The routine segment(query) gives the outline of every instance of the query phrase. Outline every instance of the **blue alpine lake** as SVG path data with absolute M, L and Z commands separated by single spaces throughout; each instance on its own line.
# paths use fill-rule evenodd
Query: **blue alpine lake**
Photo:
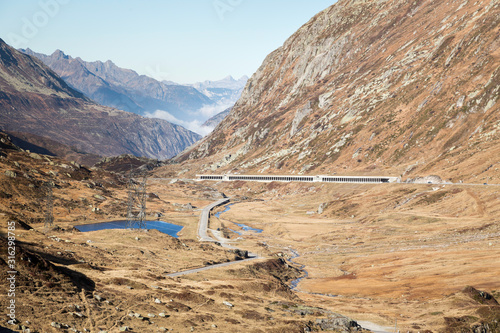
M 124 220 L 116 221 L 88 224 L 75 226 L 75 228 L 82 232 L 86 232 L 102 230 L 111 229 L 128 229 L 128 221 Z M 178 239 L 177 233 L 182 230 L 182 226 L 177 225 L 161 221 L 145 221 L 147 229 L 155 229 L 159 231 L 174 237 Z M 137 227 L 132 229 L 138 229 Z

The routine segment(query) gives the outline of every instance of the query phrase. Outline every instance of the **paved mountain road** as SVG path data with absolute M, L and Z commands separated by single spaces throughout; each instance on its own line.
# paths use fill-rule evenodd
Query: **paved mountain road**
M 206 242 L 219 242 L 223 247 L 231 249 L 238 249 L 228 244 L 228 243 L 225 239 L 221 237 L 213 238 L 208 235 L 208 226 L 210 211 L 216 207 L 227 203 L 231 200 L 227 198 L 216 201 L 203 208 L 201 212 L 200 217 L 198 228 L 198 233 L 199 241 Z M 250 258 L 242 260 L 238 260 L 234 261 L 211 265 L 203 267 L 172 273 L 165 275 L 171 277 L 176 277 L 185 275 L 192 274 L 211 269 L 216 268 L 223 267 L 252 260 L 258 259 L 260 258 L 256 255 L 249 253 Z
M 226 198 L 219 200 L 203 208 L 202 213 L 201 211 L 198 229 L 198 233 L 199 241 L 215 242 L 218 241 L 212 238 L 213 237 L 208 236 L 207 229 L 208 231 L 208 226 L 210 211 L 214 208 L 229 202 L 231 200 L 227 198 Z
M 234 261 L 223 263 L 211 265 L 199 268 L 173 273 L 168 274 L 165 276 L 172 277 L 176 277 L 185 275 L 189 274 L 193 274 L 196 273 L 215 268 L 224 267 L 239 263 L 243 263 L 244 262 L 253 260 L 258 259 L 257 257 L 253 257 L 247 259 Z

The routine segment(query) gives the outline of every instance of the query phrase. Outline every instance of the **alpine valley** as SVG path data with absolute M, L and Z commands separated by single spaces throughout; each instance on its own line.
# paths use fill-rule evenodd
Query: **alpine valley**
M 312 18 L 265 59 L 253 77 L 200 83 L 185 87 L 155 80 L 154 86 L 130 86 L 144 79 L 109 63 L 86 63 L 57 52 L 50 56 L 35 55 L 54 68 L 54 72 L 38 59 L 0 43 L 0 128 L 10 133 L 0 133 L 0 277 L 6 281 L 12 268 L 6 256 L 15 233 L 16 304 L 14 321 L 7 297 L 0 297 L 1 326 L 13 331 L 46 332 L 330 332 L 500 333 L 500 102 L 500 2 L 496 0 L 380 0 L 340 0 Z M 151 100 L 172 108 L 224 107 L 225 112 L 206 123 L 215 130 L 203 138 L 170 123 L 97 104 L 82 93 L 94 99 L 116 95 L 119 106 L 141 114 Z M 120 229 L 80 232 L 77 228 L 84 224 L 145 218 L 147 229 Z M 147 227 L 152 221 L 162 220 L 182 227 L 176 238 Z M 232 109 L 230 104 L 245 83 L 241 96 Z M 92 167 L 73 160 L 98 160 Z M 374 177 L 391 181 L 354 181 Z M 323 183 L 321 176 L 338 180 Z

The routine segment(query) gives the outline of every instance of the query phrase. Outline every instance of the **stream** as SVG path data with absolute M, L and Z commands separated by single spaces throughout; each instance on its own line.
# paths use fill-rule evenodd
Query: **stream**
M 294 259 L 300 257 L 299 253 L 295 250 L 291 249 L 288 250 L 293 254 L 288 260 L 288 261 L 299 269 L 303 274 L 301 277 L 296 279 L 291 282 L 290 286 L 293 291 L 305 293 L 313 295 L 317 295 L 329 297 L 338 297 L 338 295 L 327 294 L 302 291 L 298 289 L 298 285 L 301 281 L 309 276 L 307 270 L 305 270 L 305 265 L 303 265 L 294 261 Z
M 239 227 L 244 231 L 252 231 L 258 233 L 262 233 L 264 229 L 260 229 L 254 228 L 244 224 L 233 222 L 231 220 L 231 224 L 232 223 Z M 215 217 L 220 218 L 220 215 L 230 210 L 232 205 L 236 204 L 234 203 L 232 204 L 230 204 L 226 205 L 224 210 L 216 213 L 214 215 Z M 242 232 L 237 231 L 230 229 L 228 229 L 235 233 L 239 235 L 242 235 Z
M 292 281 L 290 286 L 293 291 L 299 291 L 297 287 L 300 281 L 308 277 L 308 272 L 304 269 L 305 265 L 300 264 L 293 261 L 293 259 L 295 259 L 299 257 L 300 256 L 298 252 L 290 248 L 290 253 L 291 251 L 293 255 L 287 260 L 291 263 L 296 266 L 298 266 L 298 268 L 303 274 L 303 276 Z
M 308 292 L 302 291 L 298 289 L 298 285 L 303 279 L 308 277 L 309 275 L 307 270 L 305 270 L 305 265 L 296 262 L 293 260 L 301 256 L 296 250 L 289 248 L 289 250 L 293 255 L 287 261 L 292 264 L 300 270 L 304 275 L 294 280 L 290 284 L 290 289 L 296 292 L 306 293 L 312 295 L 316 295 L 328 297 L 339 297 L 339 295 L 326 294 L 320 293 Z M 363 328 L 370 330 L 375 333 L 390 333 L 389 330 L 390 328 L 383 327 L 371 322 L 367 321 L 357 321 Z M 232 222 L 234 224 L 240 227 L 245 231 L 253 231 L 261 234 L 264 230 L 250 227 L 244 224 Z M 224 210 L 213 215 L 219 218 L 221 214 L 230 210 L 230 206 L 234 205 L 235 203 L 226 205 Z M 240 235 L 243 234 L 242 233 L 229 229 L 232 231 Z

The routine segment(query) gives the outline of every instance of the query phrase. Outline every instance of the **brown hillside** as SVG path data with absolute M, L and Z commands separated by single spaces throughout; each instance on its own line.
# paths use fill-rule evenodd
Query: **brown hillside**
M 99 221 L 123 219 L 127 211 L 127 179 L 98 167 L 90 169 L 52 156 L 26 152 L 14 145 L 5 133 L 0 133 L 0 278 L 5 282 L 0 285 L 0 332 L 157 332 L 291 332 L 318 331 L 324 326 L 345 332 L 353 323 L 350 319 L 302 301 L 287 287 L 287 283 L 303 274 L 273 252 L 263 251 L 267 258 L 242 262 L 238 251 L 221 247 L 218 243 L 200 242 L 196 239 L 199 209 L 222 197 L 216 190 L 198 183 L 179 180 L 149 179 L 148 185 L 147 211 L 149 220 L 160 216 L 166 221 L 183 226 L 178 239 L 154 230 L 105 230 L 80 233 L 74 226 Z M 47 206 L 47 183 L 52 183 L 54 228 L 44 228 L 44 218 Z M 233 265 L 173 278 L 166 274 L 227 262 L 239 260 Z M 131 158 L 123 156 L 104 161 L 98 165 L 115 169 L 121 159 L 128 167 Z M 9 317 L 11 300 L 15 300 L 15 322 Z
M 341 1 L 315 16 L 286 41 L 283 46 L 269 55 L 248 83 L 242 96 L 230 114 L 218 128 L 194 148 L 180 157 L 179 161 L 204 158 L 202 170 L 206 172 L 215 170 L 248 173 L 257 171 L 274 172 L 329 173 L 339 171 L 386 173 L 411 175 L 435 173 L 452 180 L 498 181 L 500 115 L 498 100 L 500 74 L 499 67 L 500 43 L 499 32 L 500 10 L 498 1 L 392 1 Z
M 127 154 L 163 159 L 172 157 L 198 140 L 200 136 L 181 127 L 160 119 L 144 118 L 134 114 L 98 105 L 70 87 L 60 78 L 39 60 L 19 52 L 7 45 L 0 38 L 0 130 L 11 132 L 22 132 L 44 137 L 74 148 L 79 152 L 108 156 Z M 52 143 L 44 148 L 51 150 Z M 38 144 L 43 144 L 45 140 L 40 140 Z

